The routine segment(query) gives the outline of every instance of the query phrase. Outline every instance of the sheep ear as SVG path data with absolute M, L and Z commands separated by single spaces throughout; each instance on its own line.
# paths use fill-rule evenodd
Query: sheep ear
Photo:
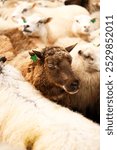
M 49 23 L 52 19 L 52 17 L 49 17 L 43 20 L 44 24 Z
M 7 59 L 5 58 L 7 57 L 0 57 L 0 62 L 4 63 Z
M 78 43 L 75 44 L 65 48 L 68 52 L 72 52 L 71 51 L 77 44 Z
M 37 24 L 42 23 L 46 24 L 50 22 L 52 19 L 51 17 L 47 17 L 49 18 L 39 20 L 37 23 Z
M 42 60 L 44 56 L 43 57 L 43 52 L 41 52 L 33 50 L 33 53 L 36 54 L 37 57 Z

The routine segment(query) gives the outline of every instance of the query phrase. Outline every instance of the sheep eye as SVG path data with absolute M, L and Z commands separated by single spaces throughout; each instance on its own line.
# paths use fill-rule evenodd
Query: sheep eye
M 27 10 L 26 8 L 22 10 L 22 13 L 25 13 L 28 9 Z
M 79 50 L 78 53 L 80 55 L 82 55 L 82 50 Z
M 85 58 L 88 59 L 90 59 L 91 61 L 95 60 L 89 55 L 86 56 L 85 54 Z
M 27 25 L 26 24 L 25 28 L 29 28 L 31 26 Z
M 76 20 L 77 23 L 79 23 L 79 20 Z
M 52 64 L 48 64 L 48 68 L 51 69 L 56 69 L 57 67 L 57 66 Z

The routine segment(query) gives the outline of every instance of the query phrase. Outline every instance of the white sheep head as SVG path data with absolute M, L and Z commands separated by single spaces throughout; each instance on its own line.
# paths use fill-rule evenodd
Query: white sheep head
M 95 45 L 91 43 L 85 43 L 81 45 L 78 45 L 72 50 L 70 54 L 71 54 L 72 58 L 72 65 L 75 71 L 76 73 L 77 71 L 78 70 L 83 71 L 91 73 L 95 72 L 99 72 L 100 70 L 100 49 L 99 45 Z
M 92 19 L 89 15 L 81 15 L 74 17 L 74 18 L 72 26 L 72 32 L 75 36 L 79 36 L 80 34 L 87 35 L 90 33 L 90 28 L 92 21 L 91 23 Z
M 22 17 L 22 30 L 25 35 L 35 36 L 39 37 L 44 36 L 46 36 L 47 33 L 45 32 L 47 32 L 46 27 L 45 25 L 51 21 L 51 18 L 40 18 L 42 17 L 35 15 L 31 15 L 33 16 L 25 17 L 27 18 Z

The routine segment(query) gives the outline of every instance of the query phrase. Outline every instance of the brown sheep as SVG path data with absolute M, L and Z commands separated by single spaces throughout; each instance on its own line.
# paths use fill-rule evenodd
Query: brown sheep
M 44 51 L 41 52 L 34 51 L 34 52 L 29 54 L 32 56 L 35 54 L 38 56 L 38 62 L 33 62 L 29 61 L 29 58 L 25 59 L 25 61 L 22 65 L 22 60 L 20 65 L 15 64 L 15 67 L 16 65 L 18 69 L 20 69 L 25 78 L 30 82 L 36 87 L 36 89 L 40 90 L 43 95 L 53 101 L 61 105 L 69 108 L 75 111 L 79 111 L 80 112 L 87 117 L 97 122 L 99 122 L 99 92 L 98 90 L 96 94 L 95 91 L 95 87 L 96 89 L 98 88 L 99 90 L 99 73 L 94 73 L 89 76 L 90 80 L 86 80 L 88 73 L 82 72 L 80 74 L 79 79 L 78 76 L 76 80 L 76 78 L 71 70 L 71 58 L 69 54 L 63 48 L 57 47 L 49 47 L 42 50 Z M 91 102 L 94 98 L 98 98 L 95 101 L 96 103 Z M 18 59 L 16 59 L 18 63 L 20 62 L 21 58 L 20 56 L 18 61 Z M 80 85 L 78 79 L 82 80 Z M 95 104 L 97 107 L 97 109 L 94 108 Z M 79 92 L 78 90 L 79 87 Z
M 77 4 L 75 5 L 80 5 L 84 7 L 91 13 L 97 11 L 101 10 L 100 9 L 100 0 L 65 0 L 64 4 L 66 5 Z
M 20 69 L 22 73 L 28 81 L 32 83 L 37 89 L 41 91 L 44 96 L 54 101 L 59 101 L 63 99 L 63 100 L 71 94 L 75 94 L 78 90 L 79 86 L 79 80 L 75 78 L 74 74 L 71 68 L 71 65 L 72 59 L 68 51 L 66 50 L 69 50 L 73 48 L 73 46 L 65 49 L 61 47 L 48 47 L 43 49 L 42 52 L 36 51 L 31 52 L 30 55 L 33 57 L 34 54 L 36 54 L 38 58 L 38 62 L 34 62 L 30 60 L 28 61 L 24 58 L 26 60 L 22 61 L 21 62 L 21 57 L 19 57 L 19 61 L 16 57 L 12 63 L 15 66 L 19 69 Z M 21 63 L 20 65 L 16 64 L 16 59 L 18 63 L 22 62 Z
M 14 29 L 1 30 L 0 33 L 1 36 L 4 35 L 10 39 L 10 43 L 11 42 L 14 49 L 14 54 L 16 55 L 20 53 L 20 52 L 24 50 L 28 50 L 32 48 L 43 47 L 44 47 L 44 45 L 40 40 L 39 38 L 35 37 L 31 37 L 24 35 L 22 31 L 21 31 L 17 28 L 12 28 Z
M 15 55 L 15 51 L 13 47 L 11 41 L 10 43 L 10 39 L 6 36 L 4 35 L 0 35 L 0 56 L 5 56 L 7 59 L 9 61 L 13 59 Z

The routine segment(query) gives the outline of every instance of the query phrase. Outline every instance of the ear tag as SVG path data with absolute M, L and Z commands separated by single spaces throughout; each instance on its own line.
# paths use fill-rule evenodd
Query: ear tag
M 26 19 L 23 17 L 22 16 L 23 23 L 26 23 Z
M 34 61 L 32 62 L 37 62 L 38 58 L 36 54 L 35 54 L 31 56 L 31 59 Z
M 92 23 L 95 23 L 96 21 L 95 17 L 94 19 L 91 20 Z

